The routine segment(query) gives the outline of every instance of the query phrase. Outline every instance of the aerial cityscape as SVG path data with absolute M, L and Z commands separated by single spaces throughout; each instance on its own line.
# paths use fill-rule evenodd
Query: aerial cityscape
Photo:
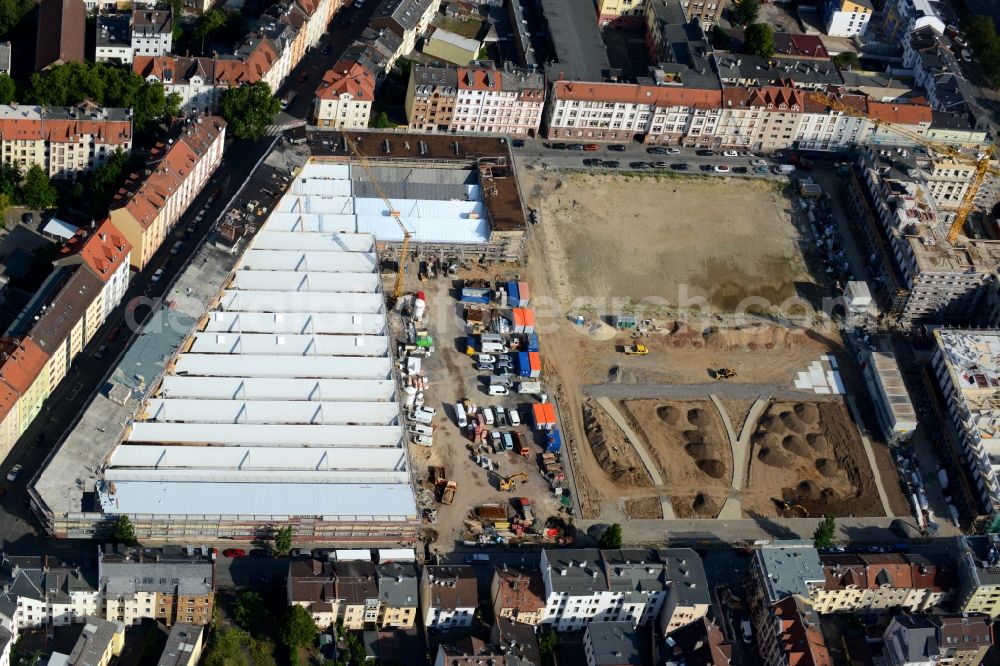
M 0 0 L 0 666 L 841 666 L 1000 666 L 1000 338 L 1000 3 L 971 0 Z

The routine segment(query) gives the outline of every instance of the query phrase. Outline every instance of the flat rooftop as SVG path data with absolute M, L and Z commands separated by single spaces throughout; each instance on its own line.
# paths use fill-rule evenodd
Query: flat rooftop
M 545 68 L 548 81 L 560 80 L 601 81 L 606 78 L 611 65 L 597 22 L 595 11 L 591 3 L 572 0 L 540 0 L 541 9 L 554 52 L 555 62 L 546 63 Z

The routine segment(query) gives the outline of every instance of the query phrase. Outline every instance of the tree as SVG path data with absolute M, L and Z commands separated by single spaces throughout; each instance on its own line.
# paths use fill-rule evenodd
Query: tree
M 34 9 L 36 3 L 32 0 L 0 0 L 0 35 L 4 35 L 16 27 L 25 16 Z
M 837 530 L 834 516 L 825 516 L 820 522 L 813 534 L 815 548 L 826 548 L 833 545 L 835 535 Z
M 247 637 L 245 632 L 232 628 L 227 628 L 213 632 L 209 646 L 202 661 L 203 666 L 245 666 L 246 660 L 243 650 L 243 643 Z
M 303 606 L 294 605 L 288 608 L 285 619 L 280 628 L 280 636 L 283 644 L 291 649 L 308 646 L 312 644 L 318 632 L 316 625 L 308 611 Z
M 769 58 L 774 52 L 775 48 L 773 30 L 769 25 L 761 23 L 754 23 L 746 28 L 744 35 L 744 50 L 748 53 L 756 55 L 765 58 Z
M 266 129 L 280 109 L 280 102 L 273 94 L 268 83 L 261 81 L 248 85 L 242 85 L 229 88 L 223 93 L 220 104 L 220 111 L 237 138 L 257 140 L 263 136 Z
M 91 175 L 88 199 L 90 211 L 95 218 L 105 214 L 116 190 L 120 187 L 125 177 L 129 159 L 128 155 L 120 149 L 116 149 L 110 156 L 105 163 L 95 169 Z
M 226 24 L 228 17 L 224 11 L 217 9 L 212 9 L 199 16 L 196 22 L 194 30 L 194 37 L 201 41 L 201 50 L 203 53 L 205 40 L 207 36 L 221 28 Z
M 538 645 L 539 651 L 543 654 L 550 654 L 554 651 L 557 644 L 557 635 L 553 630 L 548 630 L 540 635 L 538 638 Z
M 840 69 L 852 69 L 859 66 L 860 62 L 860 58 L 855 52 L 846 51 L 836 55 L 832 59 Z
M 241 628 L 248 631 L 267 617 L 268 611 L 260 594 L 250 590 L 242 589 L 237 593 L 233 608 L 233 615 L 235 623 Z
M 0 193 L 4 194 L 12 201 L 17 201 L 19 197 L 19 187 L 24 175 L 19 164 L 9 162 L 5 162 L 0 167 Z
M 392 122 L 385 111 L 381 111 L 369 121 L 369 126 L 375 128 L 390 128 L 395 127 L 395 123 Z
M 739 0 L 736 4 L 733 13 L 733 20 L 735 24 L 742 26 L 748 26 L 757 23 L 760 6 L 760 0 Z
M 716 24 L 712 28 L 710 35 L 712 45 L 715 49 L 722 50 L 729 50 L 731 47 L 731 38 L 727 32 L 720 25 Z
M 994 23 L 990 17 L 979 15 L 968 15 L 962 21 L 962 26 L 980 69 L 990 85 L 995 88 L 1000 86 L 1000 38 L 997 34 Z
M 367 652 L 363 642 L 357 633 L 348 633 L 344 638 L 345 649 L 339 652 L 337 657 L 336 666 L 346 666 L 355 665 L 360 666 L 367 663 Z M 341 630 L 340 635 L 344 635 Z
M 4 73 L 0 75 L 0 104 L 9 104 L 16 99 L 16 86 L 14 81 L 8 74 Z
M 128 516 L 124 515 L 119 515 L 112 526 L 111 537 L 114 542 L 125 544 L 131 544 L 136 542 L 134 527 Z
M 622 529 L 620 524 L 615 523 L 608 527 L 602 534 L 599 540 L 599 544 L 602 549 L 617 549 L 621 547 L 622 543 Z
M 51 184 L 45 171 L 39 165 L 32 165 L 26 174 L 20 188 L 20 200 L 26 207 L 37 209 L 46 209 L 55 207 L 57 201 L 58 193 Z
M 278 529 L 276 532 L 274 540 L 274 549 L 281 555 L 287 554 L 291 548 L 292 542 L 292 530 L 291 526 L 285 526 Z

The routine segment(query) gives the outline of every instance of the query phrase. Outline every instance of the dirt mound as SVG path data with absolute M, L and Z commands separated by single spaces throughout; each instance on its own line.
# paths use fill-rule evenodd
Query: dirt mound
M 714 454 L 711 448 L 703 443 L 692 443 L 685 445 L 684 449 L 687 454 L 696 460 L 709 458 Z
M 758 453 L 757 458 L 760 462 L 773 467 L 786 468 L 790 467 L 787 457 L 775 449 L 767 447 L 762 447 Z
M 673 406 L 661 406 L 656 411 L 657 416 L 665 423 L 671 426 L 676 426 L 680 423 L 681 415 L 680 410 Z
M 839 473 L 839 466 L 836 461 L 825 458 L 818 458 L 815 463 L 816 468 L 823 476 L 829 478 L 836 477 Z
M 781 422 L 791 431 L 795 433 L 802 434 L 806 433 L 808 430 L 806 423 L 792 412 L 784 412 L 781 416 Z
M 799 403 L 794 406 L 793 410 L 798 417 L 803 421 L 810 424 L 818 424 L 819 414 L 816 404 L 806 403 Z
M 674 348 L 688 348 L 699 349 L 705 347 L 705 342 L 700 331 L 694 329 L 684 322 L 674 321 L 667 330 L 664 337 L 667 345 Z
M 823 434 L 811 433 L 806 436 L 807 443 L 816 450 L 829 450 L 829 444 L 828 440 Z
M 710 328 L 705 332 L 704 339 L 705 346 L 710 349 L 730 350 L 741 349 L 753 350 L 783 348 L 801 345 L 809 341 L 805 331 L 770 325 L 762 324 L 728 329 L 722 329 L 715 327 Z
M 720 479 L 725 475 L 726 471 L 725 465 L 722 461 L 715 459 L 701 459 L 696 461 L 697 467 L 703 472 L 709 476 L 716 479 Z
M 804 500 L 818 500 L 821 496 L 821 490 L 813 483 L 809 481 L 801 481 L 796 487 L 793 494 L 797 499 Z
M 583 409 L 584 427 L 588 442 L 599 464 L 615 483 L 625 486 L 651 486 L 652 482 L 637 455 L 620 430 L 613 422 L 603 423 L 603 411 L 599 413 L 590 404 L 585 404 Z
M 810 457 L 814 453 L 801 436 L 794 434 L 788 434 L 782 440 L 782 445 L 785 450 L 790 452 L 799 457 Z
M 705 440 L 704 435 L 700 431 L 696 430 L 685 430 L 682 434 L 683 439 L 689 444 L 702 444 Z
M 689 423 L 698 428 L 706 428 L 711 424 L 711 420 L 705 410 L 694 408 L 687 411 L 687 418 Z
M 699 491 L 694 493 L 672 496 L 671 501 L 675 514 L 681 518 L 705 518 L 712 519 L 717 518 L 725 499 L 716 492 L 704 491 Z
M 659 497 L 646 497 L 648 498 L 629 499 L 625 501 L 625 512 L 629 518 L 638 519 L 662 519 L 662 509 Z

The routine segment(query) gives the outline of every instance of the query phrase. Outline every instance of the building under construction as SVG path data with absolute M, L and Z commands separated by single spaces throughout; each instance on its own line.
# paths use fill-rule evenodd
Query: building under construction
M 983 297 L 987 284 L 1000 265 L 1000 241 L 989 239 L 970 239 L 963 236 L 953 245 L 946 240 L 953 216 L 942 212 L 932 191 L 940 188 L 939 184 L 931 186 L 927 173 L 928 166 L 933 174 L 943 171 L 931 165 L 931 158 L 921 151 L 889 150 L 861 146 L 853 166 L 848 199 L 868 255 L 868 263 L 873 272 L 872 289 L 881 309 L 895 325 L 906 326 L 916 323 L 968 323 L 976 319 L 976 307 Z

